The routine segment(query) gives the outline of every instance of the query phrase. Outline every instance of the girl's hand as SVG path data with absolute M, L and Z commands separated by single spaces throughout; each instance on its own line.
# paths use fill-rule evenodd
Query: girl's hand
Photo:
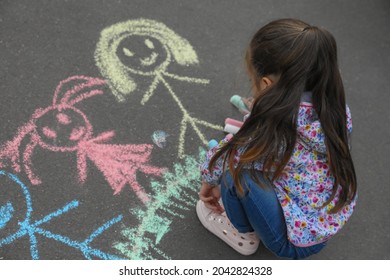
M 251 112 L 253 106 L 254 100 L 254 98 L 252 97 L 245 98 L 243 96 L 242 100 L 243 102 L 247 107 Z
M 210 185 L 204 182 L 203 182 L 199 193 L 199 197 L 204 203 L 206 207 L 220 214 L 225 211 L 221 205 L 220 206 L 219 200 L 221 196 L 221 193 L 219 187 L 213 186 Z

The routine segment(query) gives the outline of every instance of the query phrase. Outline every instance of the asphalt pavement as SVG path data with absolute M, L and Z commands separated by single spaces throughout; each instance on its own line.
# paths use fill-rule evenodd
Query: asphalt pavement
M 204 156 L 207 140 L 223 138 L 222 126 L 226 117 L 238 119 L 243 116 L 228 101 L 233 94 L 249 95 L 250 87 L 244 68 L 244 51 L 253 33 L 269 21 L 280 18 L 299 18 L 311 24 L 325 27 L 334 35 L 338 43 L 340 67 L 353 120 L 352 151 L 357 173 L 359 198 L 355 212 L 345 228 L 329 242 L 325 249 L 309 259 L 390 259 L 389 187 L 390 145 L 390 78 L 390 2 L 386 0 L 295 1 L 267 0 L 224 1 L 90 0 L 76 1 L 22 0 L 10 1 L 2 0 L 0 7 L 0 259 L 187 259 L 278 259 L 261 244 L 256 254 L 248 257 L 241 256 L 203 228 L 196 216 L 195 204 L 200 183 L 198 165 Z

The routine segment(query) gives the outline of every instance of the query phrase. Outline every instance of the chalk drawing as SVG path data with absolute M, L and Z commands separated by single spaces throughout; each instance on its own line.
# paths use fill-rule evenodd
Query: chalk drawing
M 103 94 L 102 86 L 106 85 L 105 80 L 83 76 L 73 76 L 60 82 L 55 92 L 52 105 L 46 108 L 36 110 L 29 121 L 18 130 L 15 137 L 0 147 L 0 169 L 10 164 L 14 172 L 18 173 L 22 172 L 22 166 L 32 185 L 37 185 L 42 183 L 40 179 L 33 171 L 33 164 L 31 159 L 35 148 L 40 147 L 47 150 L 57 152 L 77 152 L 77 167 L 80 183 L 86 182 L 87 174 L 87 159 L 91 160 L 103 174 L 116 195 L 128 184 L 142 202 L 146 204 L 149 200 L 147 193 L 139 184 L 136 177 L 137 171 L 150 175 L 161 176 L 165 169 L 149 165 L 153 145 L 149 144 L 123 145 L 107 144 L 115 135 L 115 131 L 108 131 L 93 137 L 93 127 L 84 112 L 76 108 L 76 104 L 88 98 Z M 29 141 L 21 158 L 20 149 L 23 140 L 29 136 Z
M 158 85 L 161 84 L 165 87 L 172 98 L 183 114 L 180 125 L 178 154 L 179 158 L 183 158 L 185 153 L 185 135 L 189 124 L 205 146 L 209 142 L 199 128 L 200 125 L 222 131 L 223 127 L 192 117 L 170 85 L 167 78 L 185 82 L 195 83 L 204 85 L 209 83 L 209 80 L 183 76 L 172 74 L 167 71 L 167 67 L 174 62 L 184 66 L 194 65 L 199 63 L 197 55 L 190 43 L 185 39 L 178 35 L 172 30 L 162 23 L 153 20 L 141 18 L 115 24 L 103 30 L 95 52 L 95 61 L 102 74 L 107 80 L 112 92 L 116 97 L 118 101 L 123 102 L 137 87 L 136 79 L 140 76 L 148 76 L 153 79 L 150 86 L 143 96 L 140 104 L 145 105 L 153 95 Z
M 169 136 L 166 132 L 159 130 L 157 131 L 155 131 L 152 135 L 152 141 L 160 148 L 164 148 L 166 145 L 167 137 Z
M 37 235 L 62 243 L 81 252 L 86 259 L 98 258 L 100 259 L 111 260 L 122 259 L 121 257 L 101 251 L 101 250 L 91 247 L 91 243 L 100 235 L 114 225 L 122 220 L 123 216 L 119 215 L 111 219 L 103 224 L 95 230 L 85 239 L 81 241 L 74 240 L 66 236 L 52 232 L 43 228 L 43 225 L 51 222 L 55 218 L 57 218 L 78 207 L 80 203 L 76 200 L 73 200 L 61 208 L 45 216 L 41 219 L 32 222 L 32 217 L 33 209 L 31 197 L 28 187 L 22 183 L 16 175 L 0 170 L 0 177 L 7 177 L 10 179 L 20 187 L 24 195 L 26 207 L 25 219 L 18 222 L 19 228 L 16 232 L 0 239 L 0 248 L 13 243 L 14 242 L 19 239 L 29 239 L 31 259 L 39 259 L 38 240 Z M 0 220 L 4 220 L 4 216 L 2 212 L 0 212 Z M 5 206 L 8 208 L 11 206 Z
M 13 215 L 14 209 L 10 201 L 5 204 L 6 205 L 0 206 L 0 229 L 2 229 L 9 221 L 12 217 Z
M 200 148 L 198 158 L 186 155 L 182 164 L 176 163 L 172 172 L 165 172 L 162 182 L 152 181 L 151 186 L 155 193 L 154 197 L 148 205 L 147 209 L 132 209 L 131 212 L 138 218 L 140 222 L 136 228 L 124 228 L 121 233 L 127 241 L 123 242 L 116 242 L 113 246 L 129 259 L 154 259 L 156 258 L 169 259 L 169 256 L 161 250 L 158 246 L 163 237 L 171 230 L 173 218 L 183 218 L 186 211 L 193 210 L 195 204 L 198 199 L 197 193 L 201 182 L 199 167 L 200 162 L 204 159 L 206 151 Z M 178 243 L 174 245 L 180 246 Z

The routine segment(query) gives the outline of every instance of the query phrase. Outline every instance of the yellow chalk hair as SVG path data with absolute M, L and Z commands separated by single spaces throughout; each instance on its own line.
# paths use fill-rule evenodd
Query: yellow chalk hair
M 139 19 L 131 20 L 115 24 L 104 29 L 101 33 L 100 39 L 97 45 L 95 53 L 95 62 L 101 73 L 107 80 L 113 93 L 119 101 L 124 101 L 124 95 L 127 95 L 136 89 L 137 86 L 134 80 L 130 77 L 129 72 L 142 75 L 154 75 L 165 71 L 166 67 L 170 64 L 172 56 L 179 65 L 184 65 L 199 64 L 198 58 L 196 53 L 188 41 L 178 35 L 164 24 L 154 20 L 141 18 Z M 161 42 L 167 52 L 167 59 L 155 71 L 146 73 L 135 69 L 130 69 L 122 63 L 116 53 L 117 48 L 120 42 L 125 38 L 132 35 L 147 36 L 155 38 Z

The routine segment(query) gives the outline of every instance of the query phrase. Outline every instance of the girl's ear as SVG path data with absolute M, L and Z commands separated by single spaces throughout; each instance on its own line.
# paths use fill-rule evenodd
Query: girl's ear
M 278 79 L 275 75 L 268 75 L 263 77 L 262 77 L 259 83 L 259 87 L 261 91 L 262 91 L 273 85 Z
M 280 75 L 273 74 L 269 74 L 269 75 L 264 76 L 260 79 L 258 87 L 259 87 L 260 91 L 262 91 L 273 85 L 279 80 L 280 76 Z

